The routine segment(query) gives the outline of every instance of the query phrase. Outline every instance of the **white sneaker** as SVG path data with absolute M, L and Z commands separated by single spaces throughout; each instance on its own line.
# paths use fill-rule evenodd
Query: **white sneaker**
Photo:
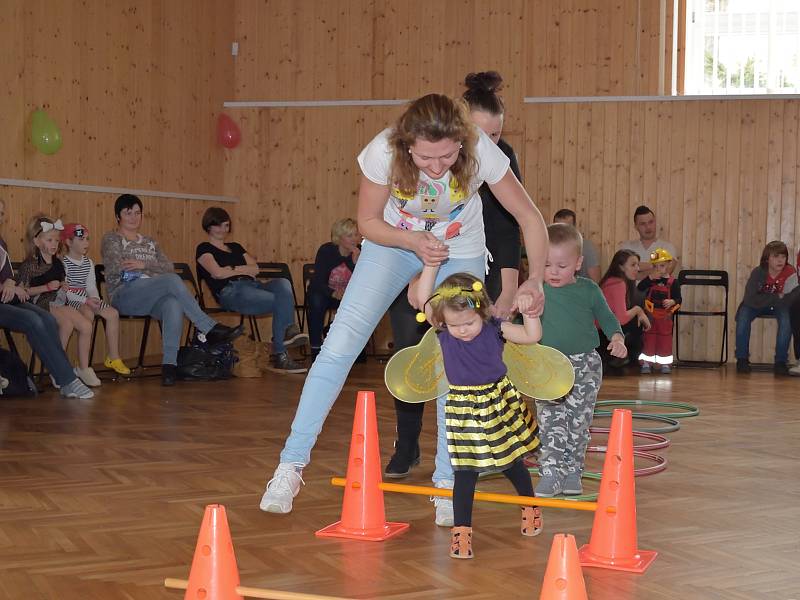
M 788 373 L 793 376 L 800 376 L 800 361 L 798 361 L 793 367 L 788 370 Z
M 77 377 L 76 379 L 60 388 L 60 395 L 65 398 L 69 398 L 90 399 L 94 397 L 94 393 L 80 381 Z
M 435 524 L 442 527 L 454 527 L 454 518 L 452 498 L 435 496 L 430 499 L 434 504 L 436 509 Z M 440 481 L 435 483 L 435 487 L 445 489 L 452 489 L 453 485 L 453 481 Z
M 96 374 L 91 366 L 84 369 L 77 367 L 74 370 L 75 374 L 82 380 L 85 385 L 92 387 L 97 387 L 101 385 L 101 381 Z
M 301 484 L 305 484 L 302 478 L 302 470 L 304 466 L 302 463 L 280 463 L 276 469 L 272 478 L 268 483 L 260 503 L 261 511 L 285 514 L 291 512 L 293 499 L 299 492 Z

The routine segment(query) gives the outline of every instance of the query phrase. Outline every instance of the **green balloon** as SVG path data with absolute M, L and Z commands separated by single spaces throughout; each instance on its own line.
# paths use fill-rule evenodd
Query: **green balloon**
M 50 155 L 58 151 L 62 145 L 62 139 L 60 131 L 55 123 L 44 110 L 35 110 L 32 116 L 31 131 L 31 140 L 34 146 L 43 154 Z

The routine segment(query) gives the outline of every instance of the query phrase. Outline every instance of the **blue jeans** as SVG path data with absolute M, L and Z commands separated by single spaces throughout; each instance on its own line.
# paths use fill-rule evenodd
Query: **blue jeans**
M 207 333 L 216 325 L 216 321 L 204 313 L 179 276 L 173 273 L 146 278 L 142 278 L 122 284 L 115 291 L 111 303 L 122 315 L 137 316 L 149 315 L 162 322 L 162 336 L 163 364 L 177 365 L 177 355 L 183 331 L 183 321 L 184 315 L 203 333 Z
M 281 353 L 285 351 L 284 341 L 286 329 L 294 322 L 294 299 L 291 284 L 287 279 L 278 278 L 263 282 L 252 280 L 240 280 L 229 282 L 220 292 L 218 298 L 220 305 L 227 310 L 238 312 L 245 315 L 255 315 L 272 314 L 272 327 L 273 347 L 274 353 Z
M 0 327 L 23 333 L 30 345 L 59 386 L 64 386 L 75 380 L 76 376 L 64 351 L 61 346 L 57 321 L 51 313 L 29 302 L 23 302 L 16 304 L 0 304 Z
M 792 333 L 789 310 L 786 306 L 755 308 L 742 304 L 736 312 L 736 342 L 735 355 L 737 359 L 749 359 L 749 347 L 752 321 L 759 316 L 766 315 L 776 317 L 778 329 L 776 339 L 774 362 L 779 363 L 786 363 L 788 359 L 788 354 Z
M 398 248 L 381 246 L 365 240 L 357 264 L 323 346 L 306 379 L 291 430 L 281 454 L 280 461 L 307 464 L 310 460 L 310 454 L 328 414 L 340 392 L 356 357 L 364 346 L 383 315 L 399 293 L 422 268 L 422 263 L 413 252 Z M 437 400 L 437 448 L 433 482 L 453 480 L 453 473 L 448 453 L 444 417 L 445 394 Z M 458 272 L 467 272 L 483 280 L 484 276 L 484 255 L 468 259 L 449 259 L 438 269 L 437 286 L 445 277 Z

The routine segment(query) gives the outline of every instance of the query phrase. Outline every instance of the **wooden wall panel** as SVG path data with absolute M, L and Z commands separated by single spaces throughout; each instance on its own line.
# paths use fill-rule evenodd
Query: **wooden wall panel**
M 4 137 L 0 149 L 0 177 L 214 195 L 223 194 L 224 151 L 215 142 L 216 117 L 233 87 L 234 75 L 230 48 L 235 24 L 228 5 L 214 0 L 79 1 L 7 0 L 0 12 L 0 78 L 6 86 L 0 96 L 0 129 Z M 0 186 L 0 196 L 6 203 L 6 223 L 2 231 L 14 260 L 21 260 L 23 229 L 28 219 L 38 211 L 66 220 L 84 222 L 93 232 L 92 257 L 98 261 L 101 234 L 113 227 L 113 195 Z M 200 215 L 211 203 L 192 200 L 145 198 L 145 231 L 156 236 L 174 261 L 193 261 L 194 247 L 201 238 Z M 36 107 L 43 107 L 60 127 L 64 146 L 52 156 L 41 155 L 30 143 L 30 115 Z M 138 350 L 138 326 L 124 325 L 122 354 L 133 357 Z M 161 342 L 155 333 L 149 348 L 155 352 Z M 226 205 L 235 214 L 237 205 Z M 102 358 L 102 344 L 95 357 Z
M 733 345 L 733 318 L 749 273 L 758 262 L 763 245 L 774 239 L 781 239 L 789 245 L 792 261 L 798 249 L 797 215 L 800 204 L 796 187 L 799 100 L 773 100 L 638 102 L 579 104 L 577 112 L 566 105 L 527 105 L 523 109 L 526 123 L 537 135 L 526 135 L 527 156 L 550 156 L 551 168 L 543 171 L 535 159 L 523 164 L 523 175 L 537 184 L 528 188 L 547 217 L 563 206 L 577 210 L 580 228 L 601 247 L 605 265 L 623 239 L 636 238 L 631 216 L 636 205 L 647 204 L 656 212 L 661 236 L 679 246 L 682 268 L 723 269 L 730 273 L 730 338 Z M 718 346 L 719 324 L 698 318 L 682 329 L 682 350 L 697 357 L 711 357 Z M 753 360 L 771 361 L 774 348 L 774 323 L 759 321 L 753 327 Z M 574 143 L 580 149 L 588 138 L 591 149 L 587 175 L 580 165 L 577 170 L 560 168 L 562 149 Z M 708 307 L 721 300 L 711 289 L 687 291 L 687 305 Z M 576 126 L 565 123 L 564 118 L 576 119 Z
M 507 78 L 506 97 L 515 102 L 523 96 L 646 95 L 658 93 L 659 35 L 659 2 L 647 0 L 443 0 L 436 2 L 413 0 L 404 3 L 357 0 L 326 2 L 283 0 L 236 0 L 236 38 L 240 44 L 240 54 L 236 60 L 235 100 L 279 100 L 411 98 L 433 91 L 454 94 L 461 92 L 460 82 L 468 71 L 496 69 Z M 671 19 L 665 28 L 671 35 Z M 666 42 L 671 51 L 671 37 Z

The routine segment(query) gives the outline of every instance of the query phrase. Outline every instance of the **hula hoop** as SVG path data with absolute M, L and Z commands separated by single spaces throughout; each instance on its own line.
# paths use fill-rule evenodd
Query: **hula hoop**
M 674 402 L 665 402 L 642 400 L 636 400 L 605 400 L 596 402 L 596 406 L 651 406 L 673 408 L 681 409 L 685 412 L 663 413 L 646 413 L 674 419 L 692 417 L 699 415 L 699 408 L 691 404 Z
M 653 443 L 634 445 L 634 450 L 649 451 L 667 448 L 671 445 L 671 441 L 663 435 L 642 431 L 634 431 L 632 432 L 634 439 L 638 438 L 652 440 Z M 590 427 L 590 433 L 606 434 L 610 433 L 610 428 L 600 428 Z M 597 450 L 604 449 L 608 446 L 589 446 L 589 450 Z
M 632 418 L 659 422 L 662 423 L 667 423 L 667 425 L 660 427 L 646 428 L 638 427 L 638 431 L 650 433 L 661 433 L 659 434 L 674 432 L 680 430 L 680 425 L 678 421 L 672 418 L 662 416 L 653 414 L 641 413 L 632 413 Z M 601 411 L 595 410 L 594 415 L 595 419 L 599 417 L 608 417 L 612 416 L 612 412 L 603 410 Z
M 640 458 L 652 461 L 654 464 L 648 467 L 638 468 L 634 468 L 634 477 L 642 477 L 652 475 L 659 473 L 667 468 L 667 460 L 665 457 L 655 454 L 638 450 L 633 451 L 634 458 Z M 603 454 L 607 452 L 607 448 L 597 449 L 588 448 L 586 452 L 599 453 Z

